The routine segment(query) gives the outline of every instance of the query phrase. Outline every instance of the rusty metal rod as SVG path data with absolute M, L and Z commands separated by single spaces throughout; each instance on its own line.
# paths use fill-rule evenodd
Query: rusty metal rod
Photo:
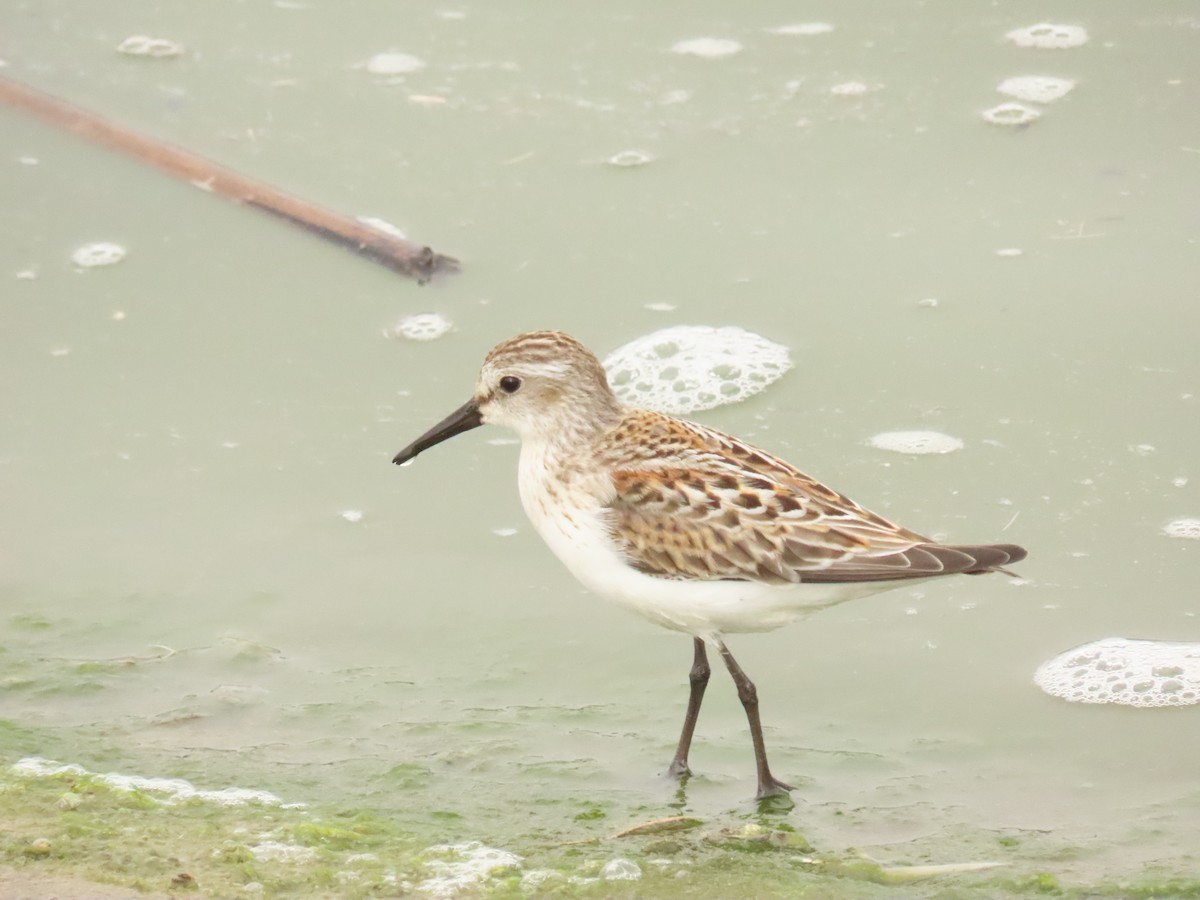
M 423 284 L 436 273 L 459 270 L 459 261 L 424 246 L 320 206 L 243 175 L 192 152 L 123 127 L 82 108 L 8 78 L 0 77 L 0 100 L 29 113 L 50 124 L 127 155 L 210 192 L 219 194 L 237 203 L 263 210 L 353 251 Z

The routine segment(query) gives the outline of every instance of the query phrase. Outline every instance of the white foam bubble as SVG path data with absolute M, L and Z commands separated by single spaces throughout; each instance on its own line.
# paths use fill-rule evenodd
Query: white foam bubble
M 796 23 L 778 26 L 767 30 L 771 33 L 780 35 L 797 36 L 812 36 L 829 33 L 835 29 L 834 25 L 823 22 L 812 22 L 808 23 Z
M 1025 101 L 1046 104 L 1062 98 L 1076 86 L 1076 81 L 1050 76 L 1016 76 L 1006 79 L 997 86 L 998 92 Z
M 340 514 L 345 521 L 352 523 L 357 523 L 361 521 L 363 517 L 363 511 L 356 509 L 345 509 Z
M 851 81 L 832 86 L 829 92 L 835 96 L 852 97 L 862 96 L 877 88 L 862 82 L 856 81 Z
M 392 336 L 403 337 L 411 340 L 426 341 L 440 338 L 452 329 L 453 325 L 449 319 L 437 313 L 425 313 L 408 316 L 398 322 L 392 330 Z
M 645 151 L 631 149 L 619 152 L 608 158 L 607 163 L 612 166 L 624 168 L 631 167 L 638 167 L 647 164 L 653 160 L 653 156 Z
M 674 414 L 685 414 L 741 400 L 759 392 L 783 375 L 791 366 L 788 348 L 751 332 L 735 327 L 675 326 L 654 332 L 618 348 L 603 361 L 611 384 L 620 399 L 632 405 Z
M 911 430 L 879 433 L 870 438 L 868 442 L 873 447 L 894 452 L 909 454 L 945 454 L 964 448 L 964 442 L 957 437 L 934 431 Z
M 1039 23 L 1028 27 L 1012 30 L 1005 35 L 1006 39 L 1020 47 L 1042 49 L 1066 49 L 1081 46 L 1089 40 L 1086 29 L 1080 26 L 1043 23 Z
M 38 757 L 27 757 L 20 760 L 11 767 L 12 774 L 22 777 L 54 777 L 60 775 L 87 776 L 116 790 L 146 792 L 165 795 L 162 799 L 165 804 L 188 800 L 198 800 L 226 805 L 241 805 L 252 802 L 270 805 L 281 805 L 282 801 L 276 795 L 263 791 L 231 787 L 218 790 L 200 790 L 184 779 L 152 778 L 114 773 L 100 774 L 93 773 L 75 764 L 64 764 Z
M 184 47 L 177 42 L 163 38 L 157 38 L 144 35 L 131 35 L 123 40 L 117 47 L 117 51 L 125 55 L 154 58 L 168 58 L 181 55 L 184 51 Z
M 1200 540 L 1200 518 L 1181 518 L 1169 522 L 1163 529 L 1163 533 L 1169 537 L 1196 540 Z
M 1143 708 L 1190 705 L 1200 702 L 1200 643 L 1192 643 L 1137 640 L 1111 637 L 1077 647 L 1040 664 L 1033 679 L 1041 689 L 1051 695 L 1072 702 L 1097 704 L 1112 703 Z
M 985 110 L 981 114 L 982 118 L 991 124 L 1010 127 L 1028 125 L 1041 117 L 1041 111 L 1017 102 L 1006 102 Z
M 1008 248 L 1000 248 L 995 251 L 995 255 L 1002 257 L 1009 258 L 1021 256 L 1025 252 L 1020 248 L 1010 247 Z
M 481 886 L 495 873 L 519 868 L 523 859 L 517 854 L 483 845 L 478 840 L 465 843 L 430 847 L 426 852 L 440 855 L 445 858 L 429 860 L 425 867 L 436 874 L 415 885 L 418 891 L 436 897 L 457 897 L 470 890 Z
M 124 259 L 127 253 L 126 249 L 120 245 L 110 242 L 94 242 L 79 247 L 72 253 L 71 258 L 76 265 L 87 268 L 112 265 Z
M 742 47 L 741 43 L 732 39 L 708 37 L 702 37 L 678 41 L 670 49 L 673 54 L 688 55 L 708 59 L 715 59 L 729 57 L 741 51 Z
M 601 879 L 605 881 L 634 881 L 642 878 L 642 871 L 635 861 L 625 858 L 617 858 L 609 860 L 602 868 L 599 874 Z
M 411 54 L 393 51 L 376 53 L 356 66 L 362 68 L 371 74 L 389 76 L 408 74 L 420 71 L 426 68 L 426 63 L 423 59 Z

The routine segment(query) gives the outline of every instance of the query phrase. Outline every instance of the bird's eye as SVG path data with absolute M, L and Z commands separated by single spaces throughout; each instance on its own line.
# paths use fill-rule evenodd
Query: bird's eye
M 522 385 L 521 379 L 515 376 L 508 375 L 501 378 L 499 382 L 500 389 L 509 394 L 512 394 L 518 391 Z

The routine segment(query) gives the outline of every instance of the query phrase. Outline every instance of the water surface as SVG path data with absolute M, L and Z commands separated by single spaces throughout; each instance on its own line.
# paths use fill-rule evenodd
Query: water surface
M 1031 676 L 1042 659 L 1102 636 L 1198 641 L 1199 544 L 1161 534 L 1170 519 L 1200 515 L 1197 116 L 1200 23 L 1191 4 L 873 4 L 662 7 L 277 3 L 208 5 L 6 1 L 1 72 L 340 210 L 381 217 L 464 263 L 462 274 L 424 288 L 259 216 L 3 109 L 0 238 L 0 589 L 2 716 L 84 765 L 269 789 L 289 799 L 376 809 L 431 839 L 476 839 L 522 851 L 538 836 L 583 837 L 677 811 L 720 822 L 752 811 L 753 767 L 741 709 L 723 673 L 715 673 L 691 758 L 698 773 L 681 796 L 663 777 L 683 711 L 691 646 L 585 594 L 525 523 L 515 488 L 516 446 L 483 429 L 396 470 L 391 455 L 468 396 L 479 361 L 492 344 L 528 327 L 562 327 L 602 354 L 650 330 L 676 324 L 739 325 L 791 347 L 795 369 L 760 396 L 697 417 L 748 438 L 908 527 L 957 541 L 1013 540 L 1031 549 L 1018 587 L 1001 576 L 926 584 L 838 607 L 782 632 L 730 641 L 760 691 L 774 769 L 801 786 L 786 820 L 819 846 L 937 862 L 992 856 L 1078 884 L 1195 867 L 1197 711 L 1075 707 L 1041 694 Z M 1048 74 L 1079 82 L 1026 130 L 985 124 L 1003 79 Z M 1004 33 L 1049 19 L 1087 27 L 1089 43 L 1068 51 L 1021 50 Z M 903 456 L 869 446 L 872 434 L 935 429 L 965 442 L 946 456 Z M 402 317 L 426 311 L 453 320 L 454 331 L 429 343 L 383 337 Z M 187 48 L 176 60 L 131 59 L 113 49 L 131 33 L 171 38 Z M 385 50 L 417 55 L 427 67 L 392 79 L 354 66 Z M 113 267 L 79 270 L 70 253 L 101 239 L 129 252 Z M 670 52 L 676 42 L 703 37 L 738 41 L 740 51 L 716 60 Z M 772 28 L 828 21 L 828 34 L 775 34 Z M 607 164 L 626 150 L 650 157 L 643 166 Z

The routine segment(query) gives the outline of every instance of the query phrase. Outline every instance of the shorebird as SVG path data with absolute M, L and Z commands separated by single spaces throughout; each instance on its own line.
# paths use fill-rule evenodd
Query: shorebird
M 719 653 L 733 680 L 749 724 L 757 770 L 757 798 L 764 799 L 793 789 L 771 773 L 763 740 L 756 688 L 725 645 L 724 635 L 773 630 L 830 605 L 942 575 L 1000 572 L 1027 553 L 1013 544 L 949 545 L 934 541 L 875 514 L 772 455 L 721 432 L 658 412 L 627 407 L 613 394 L 600 361 L 573 337 L 554 330 L 523 333 L 494 347 L 485 358 L 471 399 L 396 455 L 393 462 L 402 466 L 437 443 L 483 424 L 506 425 L 520 436 L 519 493 L 526 513 L 545 543 L 580 582 L 593 592 L 622 604 L 661 626 L 693 636 L 689 699 L 680 738 L 668 772 L 677 777 L 691 774 L 687 758 L 710 673 L 708 647 Z

